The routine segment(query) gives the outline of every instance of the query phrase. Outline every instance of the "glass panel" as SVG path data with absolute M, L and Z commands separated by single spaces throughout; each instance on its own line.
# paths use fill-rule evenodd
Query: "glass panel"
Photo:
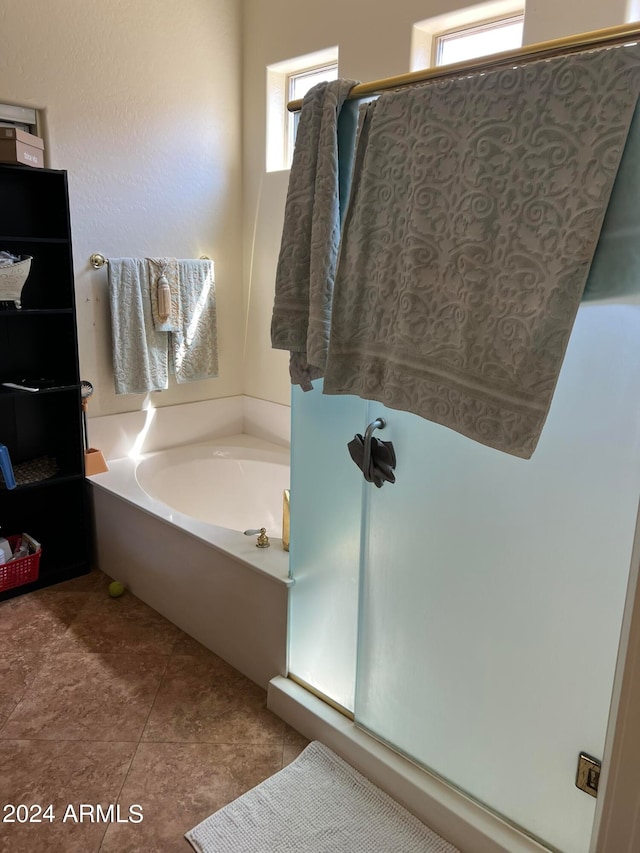
M 309 393 L 294 387 L 292 397 L 291 545 L 291 573 L 296 582 L 290 591 L 289 638 L 289 668 L 291 673 L 349 710 L 353 710 L 356 663 L 358 592 L 362 490 L 363 479 L 358 468 L 351 462 L 346 445 L 355 433 L 364 430 L 366 403 L 358 398 L 347 396 L 322 396 L 322 382 L 318 381 Z
M 388 419 L 384 438 L 393 441 L 398 455 L 397 484 L 371 490 L 368 547 L 362 592 L 356 718 L 362 725 L 505 816 L 566 853 L 586 853 L 596 802 L 574 786 L 579 751 L 602 757 L 639 495 L 640 469 L 640 308 L 638 304 L 581 305 L 543 436 L 531 461 L 509 457 L 412 415 L 373 407 L 372 413 Z
M 302 99 L 312 87 L 321 82 L 336 80 L 338 75 L 338 68 L 337 64 L 289 75 L 289 100 L 295 100 Z M 300 116 L 300 112 L 289 113 L 287 150 L 286 161 L 290 167 L 292 161 L 293 152 Z
M 437 37 L 437 56 L 436 65 L 444 65 L 475 58 L 521 47 L 523 32 L 523 18 L 518 18 L 463 30 L 458 32 Z
M 302 99 L 311 88 L 320 82 L 327 81 L 336 80 L 338 71 L 337 64 L 330 66 L 324 66 L 319 68 L 290 75 L 290 100 L 295 100 Z

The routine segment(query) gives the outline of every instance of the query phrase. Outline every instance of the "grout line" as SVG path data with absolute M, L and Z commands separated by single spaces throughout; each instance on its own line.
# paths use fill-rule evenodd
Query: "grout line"
M 20 698 L 14 705 L 11 709 L 3 723 L 0 726 L 0 743 L 2 743 L 2 739 L 1 734 L 6 725 L 20 703 L 24 695 L 24 691 Z
M 156 701 L 165 678 L 171 657 L 169 654 L 166 658 L 164 668 L 161 674 L 155 694 L 151 703 L 138 740 L 139 745 L 142 741 L 143 737 Z
M 119 790 L 114 801 L 119 804 L 125 786 L 131 772 L 132 767 L 139 750 L 143 742 L 142 738 L 159 692 L 169 664 L 170 655 L 166 655 L 165 665 L 160 678 L 158 682 L 158 686 L 150 706 L 144 723 L 142 727 L 136 744 L 130 763 Z M 107 825 L 98 849 L 98 853 L 101 851 L 109 828 Z
M 138 740 L 136 744 L 135 749 L 133 750 L 129 765 L 119 789 L 115 797 L 115 803 L 119 803 L 124 787 L 128 778 L 140 744 L 140 740 Z M 109 824 L 105 826 L 105 830 L 98 847 L 96 853 L 100 853 L 110 826 Z
M 288 745 L 276 742 L 245 740 L 240 741 L 230 740 L 211 741 L 207 740 L 178 740 L 174 739 L 160 740 L 116 740 L 112 738 L 105 740 L 96 737 L 74 738 L 61 738 L 13 737 L 0 739 L 0 744 L 26 740 L 36 743 L 103 743 L 126 744 L 156 744 L 193 745 L 197 744 L 202 745 L 238 747 L 262 747 L 275 749 L 284 748 Z

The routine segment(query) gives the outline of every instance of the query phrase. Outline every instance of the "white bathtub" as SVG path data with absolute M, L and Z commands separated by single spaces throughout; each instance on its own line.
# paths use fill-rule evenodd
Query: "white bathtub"
M 283 490 L 289 488 L 289 454 L 286 450 L 215 442 L 171 449 L 150 454 L 135 465 L 135 476 L 138 484 L 148 496 L 193 519 L 231 530 L 242 532 L 249 528 L 266 528 L 269 537 L 280 537 L 282 529 L 282 508 Z
M 282 548 L 282 491 L 289 486 L 289 454 L 286 448 L 244 434 L 205 443 L 149 453 L 137 459 L 127 458 L 109 461 L 109 471 L 88 478 L 92 489 L 96 542 L 96 564 L 107 574 L 120 580 L 137 596 L 265 688 L 272 676 L 286 673 L 287 590 L 290 584 L 287 553 Z M 272 545 L 267 549 L 256 548 L 256 535 L 245 536 L 243 530 L 265 527 Z

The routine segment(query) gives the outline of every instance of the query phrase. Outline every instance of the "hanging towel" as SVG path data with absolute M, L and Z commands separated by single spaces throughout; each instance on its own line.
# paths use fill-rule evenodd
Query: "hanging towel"
M 377 488 L 381 488 L 385 482 L 396 483 L 395 473 L 396 461 L 395 449 L 392 442 L 379 440 L 375 437 L 371 437 L 370 450 L 367 459 L 365 454 L 366 440 L 362 434 L 357 433 L 347 446 L 351 458 L 363 473 L 366 481 L 374 484 Z
M 349 184 L 344 172 L 340 174 L 338 152 L 338 118 L 342 105 L 356 81 L 339 80 L 317 84 L 305 96 L 300 117 L 286 201 L 283 233 L 276 274 L 275 297 L 271 328 L 271 339 L 273 348 L 289 350 L 291 381 L 307 390 L 311 388 L 311 380 L 323 376 L 329 336 L 332 296 L 340 233 L 340 190 L 344 194 Z
M 367 106 L 360 134 L 349 205 L 345 219 L 333 299 L 332 331 L 324 383 L 325 394 L 353 394 L 423 416 L 484 444 L 523 458 L 530 458 L 544 424 L 620 160 L 640 88 L 640 46 L 634 45 L 581 53 L 389 93 Z
M 582 301 L 587 302 L 606 299 L 619 299 L 623 297 L 637 297 L 640 290 L 640 219 L 638 212 L 640 193 L 640 104 L 639 100 L 629 131 L 627 140 L 598 243 L 584 291 Z
M 168 358 L 167 333 L 156 331 L 153 321 L 149 288 L 148 264 L 144 259 L 122 258 L 109 260 L 108 275 L 112 336 L 112 356 L 116 394 L 136 394 L 167 389 L 168 385 Z
M 178 270 L 181 325 L 179 329 L 171 333 L 172 364 L 178 384 L 218 377 L 217 331 L 214 268 L 214 261 L 185 259 L 177 262 Z
M 182 314 L 182 303 L 180 296 L 178 262 L 176 258 L 148 258 L 151 303 L 154 325 L 157 331 L 178 331 L 182 326 L 183 321 Z M 161 301 L 160 294 L 163 288 L 166 288 L 169 302 L 169 313 L 161 312 L 159 305 Z

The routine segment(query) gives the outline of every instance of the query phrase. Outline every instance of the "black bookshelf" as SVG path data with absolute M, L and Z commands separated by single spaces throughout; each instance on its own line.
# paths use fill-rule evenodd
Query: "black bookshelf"
M 54 461 L 55 473 L 34 482 L 22 483 L 9 491 L 0 476 L 0 536 L 27 533 L 42 544 L 38 581 L 0 592 L 0 601 L 89 572 L 91 544 L 87 490 L 85 481 L 76 319 L 67 177 L 66 171 L 0 165 L 0 250 L 33 258 L 29 275 L 22 292 L 20 309 L 0 302 L 0 443 L 7 445 L 14 468 L 20 470 L 21 465 L 44 457 Z M 17 383 L 26 378 L 43 380 L 41 390 L 31 391 L 8 388 L 2 382 Z

